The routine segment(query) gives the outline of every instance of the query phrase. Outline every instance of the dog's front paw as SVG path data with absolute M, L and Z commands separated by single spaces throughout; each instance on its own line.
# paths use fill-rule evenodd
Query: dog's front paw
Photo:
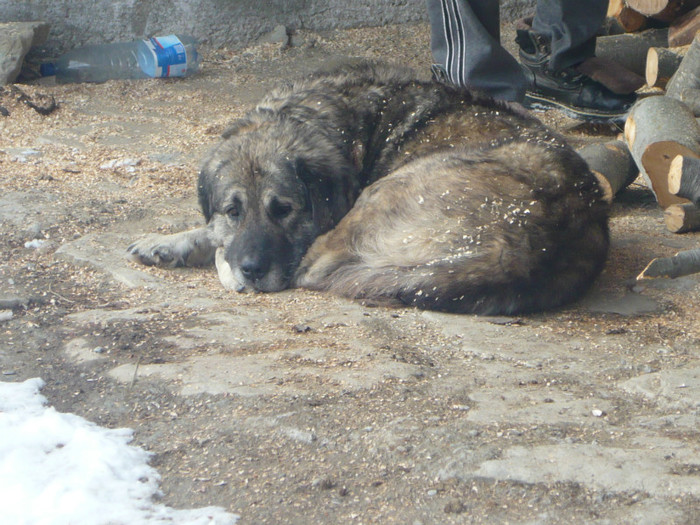
M 176 249 L 177 245 L 172 242 L 172 236 L 153 234 L 131 244 L 127 249 L 129 259 L 142 264 L 150 266 L 175 267 L 184 265 L 184 260 Z

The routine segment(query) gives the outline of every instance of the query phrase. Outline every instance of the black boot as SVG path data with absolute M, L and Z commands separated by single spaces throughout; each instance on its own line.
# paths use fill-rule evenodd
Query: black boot
M 558 108 L 575 118 L 598 122 L 623 120 L 627 112 L 636 99 L 635 93 L 622 95 L 614 93 L 606 87 L 572 68 L 553 70 L 548 67 L 551 53 L 550 44 L 543 36 L 528 30 L 518 30 L 516 40 L 520 47 L 520 61 L 530 81 L 530 86 L 526 92 L 524 106 L 531 108 Z

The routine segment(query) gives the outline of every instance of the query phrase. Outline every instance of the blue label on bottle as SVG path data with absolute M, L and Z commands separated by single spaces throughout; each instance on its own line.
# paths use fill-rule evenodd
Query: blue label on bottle
M 156 37 L 143 41 L 151 56 L 147 67 L 142 66 L 144 72 L 153 77 L 162 77 L 185 76 L 187 69 L 187 56 L 185 47 L 179 39 L 174 35 L 160 37 Z

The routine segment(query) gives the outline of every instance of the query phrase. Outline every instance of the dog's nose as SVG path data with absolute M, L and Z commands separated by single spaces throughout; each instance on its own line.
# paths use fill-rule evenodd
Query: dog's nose
M 244 277 L 250 281 L 255 281 L 262 278 L 267 274 L 269 267 L 269 263 L 264 260 L 265 259 L 250 256 L 246 256 L 240 263 L 240 270 Z

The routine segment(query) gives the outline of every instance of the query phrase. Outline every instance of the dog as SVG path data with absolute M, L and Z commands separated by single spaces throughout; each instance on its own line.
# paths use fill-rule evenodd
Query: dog
M 581 297 L 603 269 L 609 246 L 608 217 L 609 203 L 599 182 L 576 152 L 561 138 L 520 108 L 441 83 L 417 80 L 411 70 L 388 64 L 363 62 L 345 65 L 278 88 L 244 117 L 232 125 L 204 159 L 198 182 L 198 197 L 207 226 L 183 233 L 145 238 L 127 248 L 131 258 L 146 265 L 191 266 L 215 263 L 223 286 L 238 291 L 274 292 L 291 287 L 326 290 L 346 297 L 394 301 L 440 311 L 494 315 L 530 313 L 560 307 Z

